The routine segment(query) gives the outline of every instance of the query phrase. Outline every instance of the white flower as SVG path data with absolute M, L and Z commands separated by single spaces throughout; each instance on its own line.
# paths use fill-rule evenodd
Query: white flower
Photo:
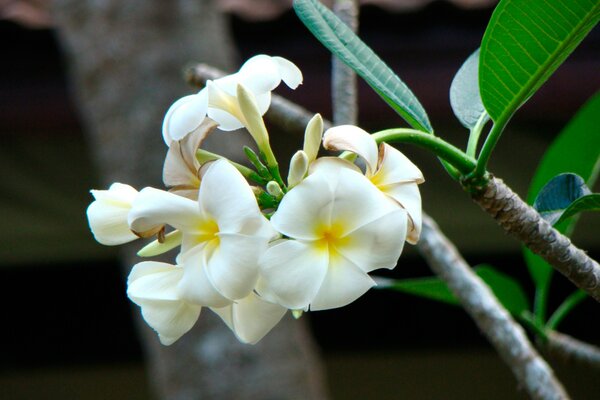
M 257 55 L 248 60 L 237 73 L 207 82 L 207 86 L 196 94 L 183 97 L 175 102 L 168 110 L 163 122 L 163 137 L 168 147 L 173 140 L 180 140 L 199 126 L 207 115 L 218 123 L 221 130 L 229 131 L 241 128 L 243 125 L 236 116 L 237 103 L 230 99 L 237 97 L 237 85 L 242 83 L 255 97 L 262 116 L 270 106 L 271 98 L 271 93 L 282 81 L 293 90 L 302 82 L 302 75 L 299 69 L 291 62 L 281 57 L 272 57 L 265 55 Z M 209 99 L 212 95 L 215 99 Z
M 408 212 L 409 220 L 409 230 L 407 241 L 412 244 L 416 243 L 420 236 L 422 220 L 422 210 L 420 193 L 417 185 L 424 182 L 423 174 L 409 159 L 396 149 L 384 143 L 378 147 L 372 136 L 365 131 L 355 126 L 345 125 L 328 129 L 323 136 L 323 145 L 326 149 L 340 151 L 351 151 L 363 158 L 366 164 L 366 177 L 384 193 L 398 203 Z
M 129 217 L 130 226 L 134 231 L 151 229 L 156 226 L 167 224 L 180 231 L 182 235 L 181 253 L 178 257 L 178 263 L 183 266 L 183 277 L 179 284 L 183 299 L 192 303 L 215 307 L 223 307 L 229 305 L 232 301 L 246 297 L 254 289 L 258 276 L 258 260 L 274 233 L 268 221 L 260 212 L 253 193 L 248 184 L 237 170 L 225 160 L 218 160 L 209 165 L 202 178 L 197 201 L 152 188 L 143 189 L 134 202 Z
M 161 344 L 170 345 L 191 329 L 199 317 L 201 306 L 182 300 L 179 289 L 179 284 L 183 276 L 183 268 L 164 263 L 148 261 L 140 263 L 134 266 L 128 277 L 128 284 L 127 294 L 131 301 L 140 306 L 144 320 L 158 333 Z
M 271 219 L 274 228 L 289 238 L 275 242 L 267 251 L 261 261 L 262 278 L 257 291 L 268 300 L 273 300 L 290 309 L 306 309 L 317 310 L 341 307 L 355 300 L 376 283 L 366 273 L 379 268 L 393 268 L 402 250 L 407 230 L 407 212 L 387 199 L 375 186 L 360 173 L 333 162 L 325 168 L 319 168 L 286 194 Z
M 138 194 L 138 191 L 129 185 L 118 183 L 113 183 L 108 190 L 90 190 L 95 199 L 90 205 L 87 210 L 87 216 L 90 228 L 96 240 L 100 243 L 106 245 L 117 245 L 126 243 L 134 240 L 138 238 L 130 229 L 127 220 L 129 211 L 134 200 Z

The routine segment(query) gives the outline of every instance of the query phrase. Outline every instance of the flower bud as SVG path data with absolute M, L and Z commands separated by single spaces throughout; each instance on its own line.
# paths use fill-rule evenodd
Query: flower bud
M 290 162 L 290 166 L 287 181 L 289 189 L 295 186 L 303 180 L 307 173 L 308 169 L 309 162 L 309 158 L 305 152 L 306 151 L 298 150 L 293 156 Z

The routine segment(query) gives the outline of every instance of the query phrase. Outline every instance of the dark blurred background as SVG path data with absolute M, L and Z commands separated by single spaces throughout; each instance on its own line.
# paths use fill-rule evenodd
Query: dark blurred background
M 87 227 L 84 211 L 91 200 L 89 189 L 100 185 L 72 96 L 65 63 L 53 29 L 31 29 L 10 21 L 0 21 L 1 54 L 0 73 L 0 227 L 0 301 L 3 321 L 0 333 L 0 399 L 151 399 L 123 279 L 115 250 L 95 244 Z M 324 358 L 333 399 L 466 399 L 502 399 L 523 397 L 511 374 L 461 309 L 393 292 L 374 290 L 346 308 L 307 314 Z M 478 47 L 493 7 L 463 9 L 445 2 L 434 2 L 422 8 L 404 13 L 390 13 L 371 5 L 361 8 L 360 35 L 402 78 L 425 106 L 437 134 L 464 148 L 468 134 L 453 117 L 447 94 L 453 75 L 467 56 Z M 490 169 L 523 196 L 543 151 L 579 107 L 600 87 L 600 32 L 596 28 L 549 82 L 516 115 L 494 154 Z M 425 173 L 426 183 L 421 187 L 424 207 L 473 265 L 488 263 L 519 280 L 533 298 L 533 287 L 521 257 L 519 244 L 506 236 L 446 174 L 431 155 L 414 147 L 400 147 Z M 330 54 L 319 45 L 290 10 L 269 21 L 253 22 L 231 14 L 229 19 L 241 61 L 257 53 L 280 55 L 294 61 L 304 73 L 305 83 L 295 91 L 278 91 L 307 108 L 330 118 Z M 359 82 L 361 127 L 372 131 L 404 124 L 363 82 Z M 600 316 L 597 305 L 588 299 L 566 319 L 560 330 L 583 340 L 600 345 Z M 598 374 L 577 366 L 553 365 L 575 399 L 595 399 L 600 391 Z M 581 221 L 573 241 L 596 257 L 600 257 L 599 217 L 587 215 Z M 396 269 L 385 276 L 400 278 L 431 275 L 429 269 L 412 247 L 405 250 Z M 303 143 L 300 136 L 272 133 L 272 140 L 284 160 Z M 555 278 L 551 294 L 551 307 L 555 307 L 574 289 L 560 277 Z

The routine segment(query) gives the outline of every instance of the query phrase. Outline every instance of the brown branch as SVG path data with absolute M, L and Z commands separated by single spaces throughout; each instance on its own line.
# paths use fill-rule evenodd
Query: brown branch
M 351 124 L 356 124 L 358 112 L 357 99 L 357 82 L 356 75 L 352 69 L 344 64 L 338 57 L 332 55 L 332 91 L 333 121 L 334 125 Z M 356 32 L 358 28 L 358 22 L 359 6 L 357 0 L 335 0 L 333 4 L 333 11 L 352 31 Z
M 568 363 L 575 363 L 589 367 L 594 369 L 600 371 L 600 348 L 591 344 L 583 342 L 568 335 L 554 331 L 547 332 L 547 340 L 539 344 L 540 348 L 550 357 Z
M 577 286 L 585 291 L 596 300 L 600 302 L 600 265 L 583 251 L 572 244 L 570 240 L 555 229 L 541 217 L 537 211 L 527 204 L 500 179 L 492 177 L 484 187 L 472 194 L 473 200 L 479 204 L 486 212 L 490 214 L 505 231 L 525 244 L 531 251 L 540 256 Z
M 425 215 L 423 219 L 423 227 L 421 237 L 417 247 L 435 273 L 445 282 L 464 308 L 497 351 L 500 356 L 508 365 L 519 382 L 533 399 L 569 399 L 568 395 L 560 382 L 556 379 L 552 370 L 531 344 L 521 326 L 517 324 L 507 311 L 499 302 L 487 286 L 472 270 L 453 245 L 443 234 L 432 219 Z

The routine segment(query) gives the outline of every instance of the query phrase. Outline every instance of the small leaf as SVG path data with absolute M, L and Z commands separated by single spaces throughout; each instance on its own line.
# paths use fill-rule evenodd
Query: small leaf
M 580 197 L 568 206 L 560 217 L 556 224 L 559 224 L 576 214 L 585 211 L 600 211 L 600 194 L 596 193 Z
M 521 312 L 529 309 L 529 303 L 524 291 L 518 282 L 511 277 L 498 271 L 491 266 L 483 265 L 475 268 L 475 273 L 487 284 L 503 306 L 514 315 L 519 315 Z M 399 280 L 386 280 L 380 287 L 396 290 L 405 293 L 453 305 L 459 305 L 458 301 L 451 292 L 443 281 L 435 277 L 420 278 Z
M 294 0 L 294 8 L 299 18 L 321 43 L 365 80 L 392 108 L 414 128 L 431 134 L 433 131 L 426 112 L 415 96 L 399 77 L 332 12 L 316 0 Z
M 479 48 L 474 53 L 469 56 L 458 71 L 453 80 L 450 89 L 450 102 L 454 113 L 465 128 L 471 129 L 475 126 L 482 115 L 485 111 L 480 95 L 478 76 L 479 66 Z
M 584 180 L 578 175 L 570 173 L 565 173 L 552 178 L 542 189 L 536 199 L 533 206 L 547 222 L 553 225 L 558 221 L 565 210 L 575 201 L 581 197 L 591 193 Z
M 479 80 L 482 100 L 488 113 L 495 122 L 502 120 L 507 121 L 512 115 L 555 71 L 597 23 L 600 18 L 600 2 L 594 0 L 502 0 L 495 9 L 482 40 L 479 73 Z
M 543 186 L 553 177 L 561 173 L 568 172 L 574 173 L 584 178 L 589 188 L 593 186 L 597 177 L 600 155 L 600 135 L 594 134 L 600 125 L 600 92 L 598 92 L 580 109 L 549 147 L 538 166 L 531 182 L 527 197 L 528 203 L 532 204 Z M 524 247 L 523 251 L 526 264 L 537 287 L 547 287 L 552 273 L 552 267 L 541 258 Z M 563 233 L 569 233 L 574 227 L 577 220 L 573 219 L 565 224 L 556 225 L 556 229 Z

